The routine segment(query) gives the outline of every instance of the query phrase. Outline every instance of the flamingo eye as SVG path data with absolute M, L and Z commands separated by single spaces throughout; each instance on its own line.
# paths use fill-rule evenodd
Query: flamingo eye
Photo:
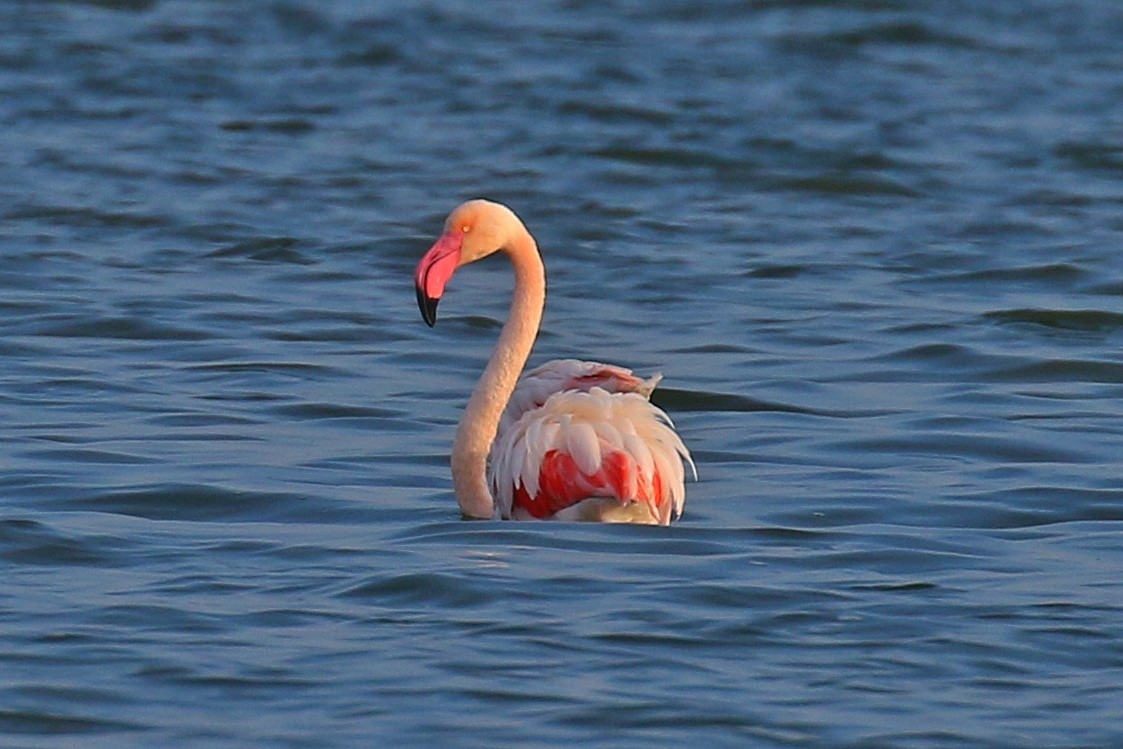
M 461 230 L 463 233 L 467 233 L 470 231 L 471 227 L 469 224 L 466 224 L 462 225 Z

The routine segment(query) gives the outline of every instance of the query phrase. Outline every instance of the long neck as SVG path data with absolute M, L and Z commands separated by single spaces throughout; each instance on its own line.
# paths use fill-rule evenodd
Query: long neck
M 545 299 L 545 272 L 534 238 L 520 225 L 520 230 L 504 249 L 512 262 L 514 273 L 514 289 L 510 312 L 491 357 L 466 406 L 454 442 L 451 459 L 454 490 L 462 512 L 467 518 L 493 518 L 494 503 L 486 477 L 487 458 L 496 434 L 500 418 L 528 358 L 539 330 Z

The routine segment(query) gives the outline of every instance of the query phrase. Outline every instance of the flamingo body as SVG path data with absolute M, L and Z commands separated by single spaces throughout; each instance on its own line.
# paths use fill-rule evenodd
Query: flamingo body
M 599 386 L 586 391 L 567 390 L 551 395 L 542 406 L 528 409 L 511 427 L 499 433 L 492 447 L 488 477 L 502 517 L 558 518 L 582 519 L 592 512 L 613 512 L 597 519 L 653 522 L 664 525 L 681 515 L 685 498 L 683 461 L 693 466 L 687 449 L 672 428 L 668 417 L 638 392 L 609 392 Z M 586 500 L 611 499 L 615 504 L 598 501 L 579 507 Z
M 501 250 L 511 259 L 516 281 L 510 315 L 492 355 L 466 407 L 454 443 L 451 463 L 456 496 L 465 517 L 481 518 L 585 520 L 667 524 L 681 515 L 685 500 L 685 465 L 696 474 L 691 456 L 665 413 L 648 400 L 662 375 L 642 379 L 623 367 L 571 359 L 550 361 L 519 378 L 536 338 L 545 298 L 545 271 L 534 239 L 509 207 L 476 199 L 461 205 L 446 220 L 444 232 L 419 262 L 414 277 L 418 303 L 427 325 L 435 324 L 437 305 L 457 268 Z

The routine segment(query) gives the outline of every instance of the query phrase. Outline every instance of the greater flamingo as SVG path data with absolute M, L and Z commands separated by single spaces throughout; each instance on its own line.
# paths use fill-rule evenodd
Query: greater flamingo
M 503 519 L 551 519 L 668 524 L 681 515 L 685 499 L 684 464 L 697 476 L 690 453 L 672 427 L 668 415 L 648 400 L 661 375 L 644 380 L 621 367 L 569 359 L 551 361 L 519 378 L 537 336 L 545 303 L 545 270 L 535 241 L 520 219 L 506 205 L 475 199 L 458 206 L 445 221 L 444 232 L 419 261 L 414 277 L 418 303 L 426 324 L 435 325 L 437 305 L 456 269 L 501 250 L 506 253 L 514 268 L 514 290 L 510 313 L 490 359 L 465 408 L 452 448 L 451 463 L 454 491 L 464 517 L 488 519 L 498 514 Z

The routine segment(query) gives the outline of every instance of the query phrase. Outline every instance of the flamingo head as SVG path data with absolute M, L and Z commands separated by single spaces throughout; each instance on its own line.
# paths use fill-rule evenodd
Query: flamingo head
M 510 228 L 521 224 L 510 209 L 500 204 L 484 200 L 471 200 L 460 205 L 447 217 L 443 233 L 421 259 L 415 271 L 414 277 L 418 304 L 424 320 L 431 327 L 436 323 L 436 307 L 449 281 L 460 266 L 476 261 L 506 247 L 511 235 Z

